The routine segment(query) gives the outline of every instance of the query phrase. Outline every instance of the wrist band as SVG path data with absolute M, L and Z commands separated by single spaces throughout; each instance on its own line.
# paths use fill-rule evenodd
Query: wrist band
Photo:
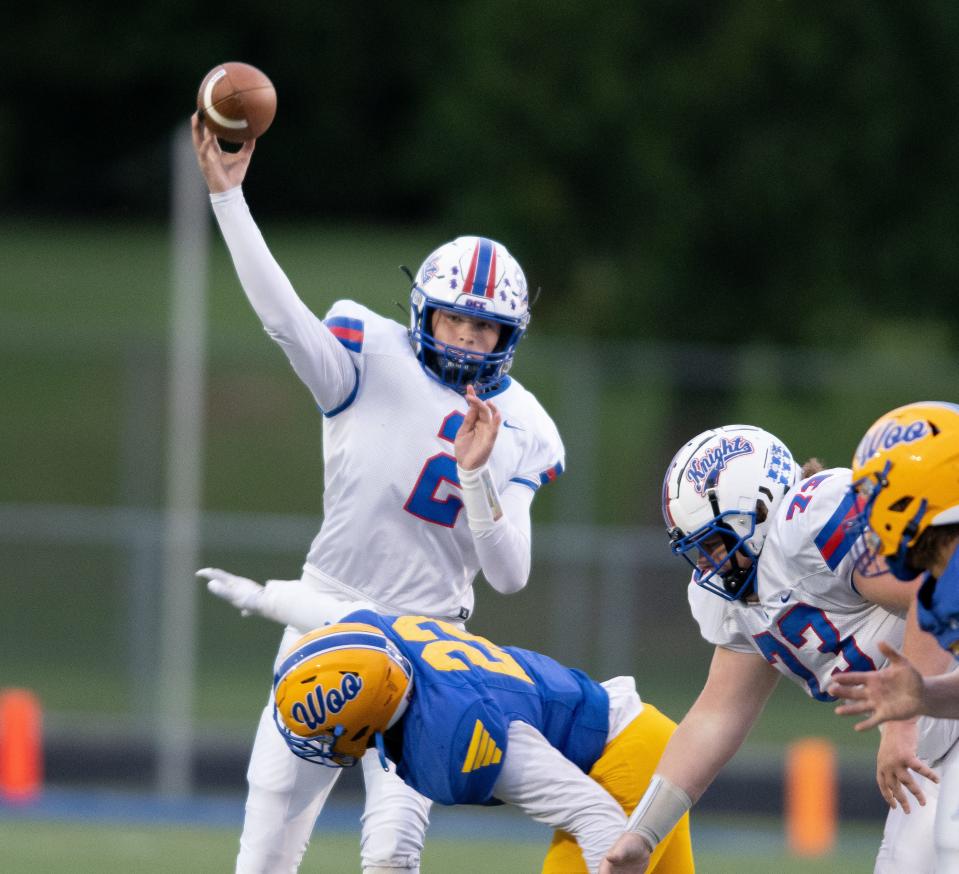
M 503 514 L 499 496 L 488 467 L 484 465 L 474 470 L 465 470 L 457 465 L 457 473 L 460 484 L 463 503 L 465 507 L 470 528 L 482 530 L 491 527 Z
M 654 775 L 646 792 L 627 821 L 627 831 L 638 833 L 649 842 L 652 850 L 666 836 L 692 806 L 689 796 L 681 789 L 659 775 Z

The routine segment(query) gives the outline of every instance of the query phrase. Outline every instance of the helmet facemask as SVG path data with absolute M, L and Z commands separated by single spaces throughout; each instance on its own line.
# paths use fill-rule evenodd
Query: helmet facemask
M 471 318 L 479 317 L 475 311 L 448 305 L 441 306 L 429 301 L 415 288 L 411 295 L 411 341 L 427 374 L 462 394 L 470 383 L 481 393 L 499 383 L 511 368 L 516 346 L 523 335 L 525 326 L 486 313 L 480 317 L 500 325 L 500 333 L 493 351 L 485 352 L 455 346 L 438 341 L 433 334 L 433 320 L 435 312 L 442 310 Z
M 851 536 L 856 538 L 851 549 L 855 570 L 866 577 L 875 577 L 890 572 L 897 578 L 904 581 L 911 581 L 922 571 L 911 562 L 910 550 L 925 527 L 920 528 L 927 511 L 927 500 L 921 499 L 917 502 L 911 497 L 905 497 L 891 504 L 885 511 L 890 514 L 902 514 L 903 523 L 895 551 L 885 555 L 882 536 L 871 527 L 870 520 L 877 502 L 889 486 L 889 474 L 892 468 L 892 461 L 887 461 L 883 470 L 855 481 L 851 487 L 856 499 L 857 514 L 846 523 Z
M 335 726 L 331 732 L 310 737 L 301 737 L 288 729 L 280 716 L 278 709 L 274 704 L 274 722 L 292 752 L 298 757 L 326 767 L 339 768 L 354 767 L 360 758 L 337 750 L 337 742 L 346 731 L 342 725 Z
M 693 579 L 697 584 L 728 601 L 747 597 L 754 589 L 757 556 L 748 545 L 756 533 L 757 512 L 720 511 L 714 489 L 706 493 L 716 514 L 713 520 L 686 536 L 678 527 L 669 531 L 671 552 L 680 556 L 693 567 Z M 738 555 L 747 561 L 740 563 Z M 766 509 L 760 505 L 763 515 Z

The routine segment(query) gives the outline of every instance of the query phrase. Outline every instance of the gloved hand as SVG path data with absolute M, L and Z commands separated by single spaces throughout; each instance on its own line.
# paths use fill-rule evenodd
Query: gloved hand
M 196 576 L 207 581 L 207 588 L 214 595 L 226 601 L 241 611 L 241 616 L 260 615 L 260 605 L 265 587 L 250 579 L 238 576 L 217 568 L 204 568 L 196 572 Z

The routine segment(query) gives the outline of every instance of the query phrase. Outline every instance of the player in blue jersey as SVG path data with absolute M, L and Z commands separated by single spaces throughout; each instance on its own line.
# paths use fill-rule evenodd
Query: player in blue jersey
M 843 715 L 867 714 L 855 727 L 860 732 L 891 720 L 914 719 L 921 715 L 959 720 L 959 551 L 959 405 L 939 403 L 916 403 L 895 409 L 878 420 L 862 439 L 853 462 L 854 487 L 861 498 L 861 510 L 854 523 L 863 533 L 862 572 L 869 574 L 883 556 L 896 575 L 909 580 L 924 571 L 924 579 L 917 596 L 919 626 L 936 637 L 943 650 L 956 658 L 946 657 L 944 673 L 924 677 L 893 645 L 881 645 L 890 663 L 878 672 L 837 674 L 829 692 L 848 701 L 835 709 Z M 942 774 L 934 832 L 937 872 L 959 872 L 959 744 L 949 750 L 941 765 Z
M 311 598 L 289 598 L 287 582 L 271 581 L 265 586 L 209 568 L 201 575 L 218 580 L 243 601 L 245 611 L 314 631 L 297 640 L 275 669 L 275 719 L 280 733 L 296 756 L 335 768 L 350 767 L 362 759 L 385 769 L 391 761 L 398 776 L 421 795 L 444 805 L 510 803 L 557 831 L 543 867 L 544 874 L 595 873 L 605 850 L 624 827 L 627 813 L 647 782 L 675 724 L 637 694 L 633 678 L 619 677 L 600 683 L 539 653 L 513 647 L 502 647 L 444 620 L 415 615 L 385 616 L 363 608 L 341 617 L 342 605 L 319 594 Z M 693 874 L 688 818 L 684 817 L 658 847 L 652 863 L 658 874 Z M 320 780 L 325 769 L 313 769 Z
M 857 538 L 848 525 L 857 513 L 851 471 L 807 462 L 801 471 L 783 441 L 755 426 L 734 425 L 707 431 L 690 440 L 678 453 L 665 473 L 662 507 L 672 550 L 693 566 L 687 597 L 703 638 L 715 646 L 707 682 L 668 744 L 649 787 L 629 821 L 629 827 L 603 861 L 602 874 L 636 874 L 645 870 L 650 850 L 699 797 L 742 744 L 781 675 L 791 679 L 816 701 L 832 701 L 827 689 L 835 672 L 874 669 L 885 662 L 879 642 L 911 637 L 904 621 L 918 581 L 906 586 L 887 573 L 869 578 L 857 571 L 853 555 Z M 954 741 L 954 735 L 929 721 L 883 737 L 877 768 L 881 788 L 891 807 L 875 874 L 932 872 L 931 832 L 935 809 L 934 764 Z M 910 650 L 929 656 L 923 643 L 910 640 Z M 907 793 L 920 803 L 911 808 Z
M 531 393 L 508 374 L 529 320 L 528 285 L 519 264 L 501 243 L 479 236 L 463 236 L 438 248 L 423 261 L 410 288 L 410 320 L 406 327 L 348 299 L 334 302 L 322 320 L 307 307 L 273 257 L 251 215 L 241 187 L 253 153 L 252 141 L 235 153 L 224 153 L 213 136 L 193 117 L 194 147 L 211 195 L 213 211 L 247 299 L 270 337 L 280 346 L 322 414 L 324 482 L 322 524 L 306 556 L 301 579 L 289 592 L 320 592 L 347 603 L 362 597 L 382 613 L 414 612 L 462 623 L 472 614 L 473 582 L 480 570 L 494 590 L 508 595 L 525 587 L 531 567 L 531 504 L 537 490 L 563 472 L 565 452 L 554 422 Z M 338 772 L 323 781 L 282 743 L 272 723 L 272 706 L 262 712 L 247 775 L 249 790 L 237 864 L 237 874 L 295 874 L 316 820 Z M 381 769 L 364 763 L 367 798 L 361 841 L 364 874 L 418 873 L 430 802 Z M 288 629 L 278 650 L 284 652 L 300 632 Z

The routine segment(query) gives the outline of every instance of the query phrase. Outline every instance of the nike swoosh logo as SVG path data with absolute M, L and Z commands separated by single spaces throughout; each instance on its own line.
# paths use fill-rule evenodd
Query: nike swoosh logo
M 785 592 L 780 595 L 780 599 L 783 604 L 789 601 L 791 597 L 791 592 Z
M 504 420 L 503 425 L 507 428 L 516 430 L 525 431 L 523 427 L 510 423 L 508 420 Z

